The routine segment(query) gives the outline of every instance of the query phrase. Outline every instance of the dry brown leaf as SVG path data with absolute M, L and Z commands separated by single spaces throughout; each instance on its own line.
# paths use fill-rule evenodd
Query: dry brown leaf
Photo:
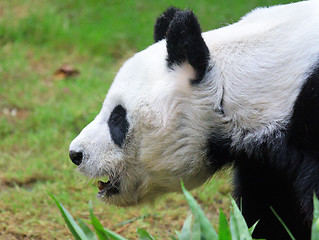
M 72 66 L 67 64 L 65 64 L 63 65 L 55 71 L 54 75 L 54 79 L 59 80 L 65 80 L 63 79 L 74 77 L 80 74 L 80 71 L 76 69 Z

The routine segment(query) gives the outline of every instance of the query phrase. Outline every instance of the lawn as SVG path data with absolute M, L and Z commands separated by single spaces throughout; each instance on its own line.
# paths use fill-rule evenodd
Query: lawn
M 242 0 L 213 1 L 209 0 L 188 1 L 174 0 L 147 1 L 91 0 L 0 0 L 0 191 L 0 239 L 72 239 L 54 203 L 47 193 L 53 194 L 76 218 L 88 219 L 88 201 L 92 200 L 95 213 L 104 226 L 131 239 L 135 239 L 135 228 L 140 227 L 144 228 L 159 239 L 166 239 L 181 227 L 188 211 L 187 203 L 181 194 L 170 194 L 161 198 L 151 206 L 147 205 L 122 209 L 106 205 L 95 198 L 97 192 L 96 181 L 87 179 L 78 173 L 68 157 L 68 147 L 70 142 L 85 125 L 89 123 L 100 110 L 104 97 L 117 71 L 126 58 L 152 44 L 153 26 L 156 17 L 168 6 L 193 9 L 198 17 L 204 31 L 219 27 L 236 21 L 247 12 L 256 7 L 291 2 L 287 0 Z M 230 181 L 231 171 L 220 173 L 209 182 L 192 193 L 215 225 L 217 221 L 219 207 L 227 209 L 229 205 Z M 66 64 L 79 73 L 72 77 L 57 74 L 57 70 Z

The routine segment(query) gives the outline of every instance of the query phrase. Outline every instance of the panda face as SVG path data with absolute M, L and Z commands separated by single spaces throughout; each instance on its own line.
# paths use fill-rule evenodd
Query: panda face
M 70 151 L 82 153 L 83 157 L 79 166 L 79 170 L 86 175 L 93 178 L 101 178 L 99 197 L 110 203 L 121 206 L 133 205 L 143 201 L 148 201 L 163 193 L 173 191 L 179 191 L 181 178 L 189 188 L 193 188 L 205 182 L 210 175 L 207 170 L 203 160 L 205 156 L 205 135 L 195 127 L 188 129 L 193 120 L 191 116 L 185 116 L 185 110 L 190 111 L 191 115 L 196 115 L 196 105 L 193 110 L 189 99 L 196 98 L 189 82 L 194 76 L 194 72 L 191 66 L 186 64 L 173 71 L 166 67 L 166 56 L 165 41 L 160 41 L 126 62 L 117 75 L 107 95 L 101 111 L 97 116 L 73 141 L 70 146 Z M 101 181 L 106 177 L 110 178 L 106 184 Z
M 190 189 L 200 185 L 208 179 L 211 175 L 206 158 L 207 132 L 207 125 L 210 121 L 212 104 L 209 96 L 211 92 L 202 89 L 210 89 L 205 82 L 199 84 L 209 67 L 201 67 L 208 64 L 209 57 L 205 55 L 199 67 L 192 63 L 192 59 L 182 54 L 188 49 L 180 49 L 181 54 L 171 49 L 177 49 L 184 36 L 177 36 L 184 31 L 175 26 L 174 39 L 160 40 L 143 51 L 136 54 L 124 64 L 118 73 L 107 95 L 100 113 L 96 117 L 72 142 L 70 146 L 70 157 L 82 173 L 93 178 L 100 178 L 98 185 L 100 191 L 98 196 L 106 202 L 120 206 L 134 205 L 140 202 L 151 201 L 157 196 L 167 192 L 180 191 L 180 179 Z M 184 20 L 193 21 L 195 29 L 186 29 L 191 34 L 197 34 L 194 38 L 197 42 L 192 42 L 184 45 L 193 48 L 198 45 L 198 41 L 203 42 L 198 23 L 192 12 L 182 12 Z M 201 52 L 209 54 L 205 43 Z M 104 178 L 109 178 L 108 182 L 103 182 Z M 184 28 L 188 24 L 181 23 Z M 181 16 L 175 21 L 180 22 Z M 161 35 L 155 38 L 160 39 Z

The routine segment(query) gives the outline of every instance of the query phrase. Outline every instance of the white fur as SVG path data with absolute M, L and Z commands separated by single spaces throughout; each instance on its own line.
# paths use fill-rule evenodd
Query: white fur
M 194 71 L 188 62 L 176 67 L 172 70 L 167 68 L 166 57 L 166 40 L 155 43 L 142 52 L 136 54 L 123 65 L 116 77 L 107 95 L 101 111 L 94 121 L 89 124 L 70 145 L 70 150 L 82 151 L 85 155 L 79 170 L 92 177 L 119 175 L 121 182 L 120 193 L 103 199 L 117 205 L 126 206 L 153 199 L 164 192 L 179 191 L 181 178 L 188 188 L 198 187 L 211 176 L 206 157 L 208 135 L 213 132 L 232 138 L 232 146 L 236 149 L 244 149 L 249 152 L 268 135 L 286 127 L 292 112 L 293 105 L 304 82 L 319 58 L 319 0 L 298 3 L 254 10 L 237 23 L 223 28 L 204 33 L 203 37 L 210 51 L 212 69 L 199 85 L 190 85 L 189 80 L 194 78 Z M 112 143 L 107 123 L 110 113 L 120 103 L 127 111 L 130 128 L 123 149 Z M 222 107 L 225 114 L 219 113 Z

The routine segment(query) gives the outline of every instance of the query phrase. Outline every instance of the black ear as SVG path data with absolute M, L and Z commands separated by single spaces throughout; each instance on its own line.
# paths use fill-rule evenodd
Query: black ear
M 175 13 L 175 14 L 173 19 L 170 24 L 166 37 L 167 41 L 167 49 L 168 55 L 167 59 L 168 67 L 172 69 L 174 64 L 178 65 L 186 61 L 193 67 L 197 75 L 195 79 L 192 79 L 192 83 L 199 83 L 202 79 L 208 70 L 210 57 L 208 48 L 205 43 L 201 35 L 201 29 L 197 19 L 192 11 L 179 11 Z
M 161 16 L 157 18 L 154 28 L 154 33 L 153 38 L 154 36 L 154 41 L 157 42 L 165 38 L 170 24 L 173 19 L 176 12 L 180 11 L 180 9 L 174 7 L 170 7 L 164 12 L 163 12 Z

